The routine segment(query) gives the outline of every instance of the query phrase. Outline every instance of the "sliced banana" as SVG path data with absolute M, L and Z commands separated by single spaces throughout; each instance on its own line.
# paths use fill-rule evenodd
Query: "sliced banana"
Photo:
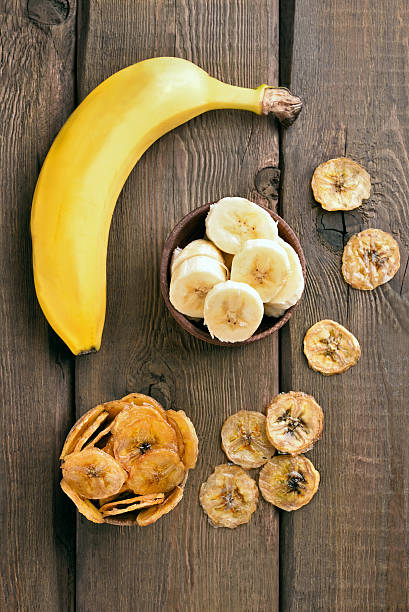
M 95 523 L 104 523 L 104 519 L 101 513 L 94 505 L 94 504 L 87 499 L 85 499 L 78 494 L 64 479 L 61 479 L 60 485 L 65 494 L 71 499 L 76 506 L 79 512 L 83 515 L 89 520 Z
M 352 236 L 344 248 L 342 260 L 342 273 L 345 281 L 354 288 L 362 290 L 371 290 L 389 281 L 394 277 L 400 266 L 400 254 L 398 244 L 394 238 L 388 233 L 378 229 L 370 228 Z
M 335 321 L 329 320 L 322 320 L 313 325 L 307 332 L 304 338 L 304 352 L 307 358 L 309 366 L 314 370 L 326 375 L 341 374 L 356 364 L 360 357 L 361 352 L 359 343 L 355 336 L 344 327 Z
M 63 478 L 65 482 L 81 496 L 90 499 L 97 499 L 118 493 L 126 479 L 127 475 L 121 466 L 107 453 L 97 448 L 87 448 L 79 452 L 73 453 L 65 457 L 62 467 Z
M 295 455 L 303 452 L 310 448 L 316 440 L 320 438 L 323 427 L 323 414 L 322 410 L 313 397 L 304 393 L 292 391 L 288 393 L 282 393 L 276 396 L 267 408 L 266 427 L 267 436 L 271 443 L 278 451 Z
M 207 295 L 212 288 L 217 284 L 226 281 L 226 270 L 220 263 L 215 260 L 205 256 L 196 256 L 182 262 L 176 269 L 171 278 L 169 297 L 174 308 L 183 314 L 192 317 L 203 318 L 204 303 Z
M 291 269 L 289 259 L 286 251 L 277 240 L 256 239 L 247 241 L 239 253 L 234 256 L 231 271 L 231 280 L 246 283 L 255 289 L 259 294 L 263 302 L 271 302 L 280 291 L 289 278 Z
M 229 280 L 218 284 L 210 291 L 205 300 L 204 313 L 204 322 L 207 326 L 212 337 L 215 337 L 224 342 L 236 342 L 245 340 L 252 336 L 259 326 L 263 317 L 264 312 L 263 303 L 257 291 L 247 284 Z
M 299 455 L 295 457 L 288 455 L 276 455 L 266 463 L 260 472 L 259 479 L 259 488 L 265 500 L 279 508 L 288 511 L 296 510 L 305 505 L 310 501 L 315 494 L 318 488 L 320 480 L 319 472 L 315 468 L 310 460 L 303 455 Z
M 202 484 L 200 491 L 200 504 L 214 527 L 221 527 L 234 528 L 249 521 L 257 507 L 258 497 L 258 490 L 255 482 L 241 467 L 224 464 L 216 466 L 213 474 L 211 474 L 206 482 Z
M 286 282 L 283 286 L 270 302 L 265 303 L 264 308 L 266 316 L 280 317 L 289 308 L 298 302 L 304 290 L 304 276 L 299 258 L 292 246 L 279 237 L 277 241 L 286 252 L 290 266 L 290 272 Z
M 344 157 L 333 159 L 319 165 L 314 172 L 311 184 L 315 199 L 320 203 L 324 209 L 329 211 L 346 210 L 351 210 L 360 206 L 362 202 L 370 197 L 370 177 L 367 171 L 355 161 Z
M 260 467 L 266 463 L 275 453 L 275 449 L 271 444 L 267 437 L 266 430 L 266 419 L 265 415 L 259 412 L 242 410 L 228 417 L 224 423 L 221 430 L 222 448 L 229 460 L 245 469 L 251 469 Z
M 277 224 L 272 218 L 268 212 L 254 203 L 244 198 L 238 197 L 225 197 L 211 207 L 206 219 L 206 234 L 209 239 L 214 242 L 217 247 L 226 253 L 235 254 L 241 250 L 247 240 L 261 238 L 273 240 L 278 236 Z
M 220 264 L 225 265 L 223 256 L 221 252 L 213 243 L 208 240 L 203 239 L 199 239 L 191 242 L 181 250 L 179 247 L 175 249 L 172 255 L 171 266 L 171 274 L 175 273 L 174 272 L 181 263 L 186 260 L 196 256 L 206 256 L 219 262 Z
M 179 430 L 182 438 L 183 450 L 181 457 L 184 464 L 187 469 L 191 469 L 195 467 L 198 455 L 198 439 L 194 425 L 190 419 L 183 410 L 178 411 L 168 410 L 166 414 L 169 421 L 174 428 Z

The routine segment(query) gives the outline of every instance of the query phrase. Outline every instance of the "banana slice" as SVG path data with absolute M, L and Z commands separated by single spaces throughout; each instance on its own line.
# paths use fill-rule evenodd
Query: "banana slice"
M 164 493 L 160 493 L 158 494 L 145 495 L 123 500 L 119 500 L 115 502 L 108 503 L 100 507 L 100 511 L 104 516 L 118 515 L 149 507 L 163 503 L 164 499 Z
M 94 505 L 94 504 L 87 499 L 83 499 L 64 479 L 60 483 L 60 485 L 65 494 L 71 499 L 76 506 L 79 512 L 83 515 L 89 520 L 95 523 L 104 523 L 103 517 L 101 513 Z
M 271 302 L 265 303 L 264 308 L 265 314 L 268 316 L 280 317 L 289 308 L 298 302 L 304 290 L 304 276 L 299 258 L 292 246 L 279 237 L 277 241 L 285 251 L 289 260 L 290 268 L 289 276 L 283 286 L 274 297 Z
M 176 486 L 174 490 L 167 496 L 164 502 L 159 505 L 144 510 L 139 513 L 137 519 L 137 524 L 140 526 L 147 526 L 153 524 L 160 518 L 175 508 L 183 498 L 184 490 L 184 486 Z
M 322 320 L 313 325 L 307 332 L 304 338 L 304 352 L 307 358 L 309 366 L 314 370 L 326 375 L 338 374 L 344 372 L 356 364 L 360 357 L 361 353 L 359 342 L 351 332 L 337 322 L 330 320 Z
M 255 482 L 241 467 L 224 464 L 215 467 L 214 473 L 210 475 L 207 481 L 201 485 L 200 494 L 200 502 L 204 511 L 208 516 L 212 525 L 218 527 L 234 528 L 249 521 L 257 507 L 258 497 L 258 490 Z
M 75 447 L 88 428 L 90 427 L 98 417 L 105 409 L 104 405 L 98 405 L 85 413 L 73 426 L 67 436 L 59 459 L 62 459 L 69 454 L 73 452 Z
M 370 228 L 355 235 L 350 238 L 344 249 L 342 260 L 342 273 L 346 282 L 356 289 L 367 290 L 371 290 L 389 281 L 394 277 L 400 266 L 400 254 L 398 244 L 390 234 L 381 230 Z
M 208 240 L 202 239 L 198 239 L 188 244 L 185 248 L 181 249 L 179 247 L 175 249 L 172 255 L 171 266 L 171 276 L 177 268 L 182 262 L 195 256 L 205 256 L 215 260 L 224 266 L 225 264 L 223 256 L 221 252 L 213 243 Z
M 175 424 L 181 434 L 183 442 L 183 450 L 182 461 L 187 469 L 191 469 L 195 467 L 198 455 L 198 438 L 193 423 L 185 413 L 184 411 L 167 410 L 167 416 L 171 424 Z
M 225 268 L 218 262 L 211 258 L 203 256 L 196 256 L 182 262 L 177 268 L 171 279 L 169 295 L 170 300 L 175 309 L 187 316 L 198 318 L 203 318 L 203 312 L 205 299 L 210 290 L 217 284 L 225 281 L 227 276 Z
M 100 449 L 96 448 L 89 448 L 77 453 L 73 453 L 65 457 L 62 467 L 63 478 L 65 482 L 81 496 L 90 499 L 97 499 L 118 493 L 125 481 L 127 476 L 126 472 L 111 456 Z
M 305 505 L 310 501 L 315 494 L 318 488 L 320 480 L 320 476 L 318 471 L 314 467 L 310 460 L 303 455 L 299 455 L 295 457 L 287 455 L 275 455 L 262 469 L 259 476 L 259 488 L 265 500 L 279 508 L 288 511 L 296 510 Z
M 131 393 L 119 400 L 120 403 L 133 404 L 138 406 L 145 405 L 149 405 L 155 408 L 159 413 L 162 417 L 166 419 L 166 412 L 162 406 L 158 401 L 151 397 L 143 394 L 137 393 Z
M 266 427 L 267 436 L 271 443 L 278 451 L 295 455 L 303 452 L 310 448 L 316 440 L 320 438 L 323 427 L 323 414 L 322 410 L 313 397 L 304 393 L 292 391 L 288 393 L 282 393 L 276 396 L 267 408 Z
M 113 426 L 114 453 L 117 460 L 128 472 L 134 463 L 143 455 L 154 449 L 166 448 L 171 450 L 177 452 L 178 448 L 176 432 L 169 423 L 156 412 L 156 409 L 150 406 L 142 406 L 128 405 L 117 417 Z
M 331 211 L 342 210 L 342 211 L 351 210 L 361 206 L 362 202 L 370 197 L 370 177 L 367 171 L 357 163 L 347 158 L 340 158 L 332 159 L 318 166 L 314 172 L 311 184 L 315 199 L 320 203 L 325 210 Z
M 226 253 L 235 254 L 241 250 L 247 240 L 261 238 L 273 240 L 278 236 L 277 224 L 272 218 L 268 212 L 254 203 L 244 198 L 238 197 L 225 197 L 211 207 L 206 219 L 206 236 L 220 249 Z
M 220 340 L 226 342 L 236 342 L 245 340 L 252 336 L 259 326 L 262 320 L 264 312 L 263 303 L 257 291 L 247 284 L 228 280 L 218 284 L 209 292 L 205 301 L 204 312 L 204 322 L 207 326 L 212 337 L 216 337 Z
M 177 452 L 164 448 L 149 451 L 132 464 L 129 474 L 127 484 L 136 494 L 143 495 L 153 493 L 167 493 L 182 482 L 185 475 L 185 468 Z
M 252 287 L 257 290 L 263 302 L 271 302 L 284 286 L 290 276 L 291 269 L 289 259 L 286 251 L 277 240 L 274 241 L 261 239 L 247 241 L 241 251 L 234 257 L 231 270 L 231 280 L 248 284 Z
M 251 469 L 260 467 L 266 463 L 275 453 L 275 449 L 271 444 L 267 437 L 266 430 L 266 418 L 264 414 L 253 411 L 246 411 L 242 410 L 228 417 L 224 423 L 221 430 L 222 448 L 229 460 L 245 469 Z

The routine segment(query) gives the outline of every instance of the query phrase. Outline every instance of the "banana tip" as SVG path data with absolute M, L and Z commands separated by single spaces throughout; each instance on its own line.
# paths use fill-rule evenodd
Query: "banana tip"
M 283 126 L 288 127 L 295 121 L 302 109 L 303 104 L 301 100 L 298 96 L 294 95 L 287 89 L 283 87 L 270 87 L 265 89 L 264 96 L 262 102 L 262 113 L 267 115 L 271 113 L 278 119 Z

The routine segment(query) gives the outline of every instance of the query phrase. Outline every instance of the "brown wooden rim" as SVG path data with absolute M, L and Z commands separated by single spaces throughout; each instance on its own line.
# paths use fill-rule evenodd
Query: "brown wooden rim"
M 262 339 L 276 332 L 287 323 L 297 308 L 302 298 L 303 293 L 297 303 L 291 307 L 278 319 L 271 318 L 272 322 L 275 321 L 271 326 L 255 334 L 248 339 L 244 341 L 234 343 L 224 342 L 210 336 L 209 332 L 199 327 L 173 307 L 169 299 L 169 284 L 171 256 L 175 248 L 183 244 L 185 228 L 197 219 L 203 222 L 213 202 L 201 206 L 190 212 L 181 219 L 170 233 L 163 247 L 160 268 L 160 286 L 163 298 L 170 313 L 180 326 L 196 338 L 214 345 L 226 347 L 233 347 L 248 344 Z M 306 264 L 304 254 L 300 243 L 294 231 L 277 213 L 261 205 L 256 204 L 269 213 L 278 224 L 279 235 L 294 248 L 300 260 L 304 277 L 306 276 Z M 263 320 L 270 318 L 264 315 Z

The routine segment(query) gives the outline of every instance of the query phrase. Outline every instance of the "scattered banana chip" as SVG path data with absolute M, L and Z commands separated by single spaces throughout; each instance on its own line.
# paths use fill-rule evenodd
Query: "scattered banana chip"
M 68 434 L 61 453 L 60 459 L 62 459 L 73 451 L 77 443 L 84 433 L 100 414 L 105 410 L 104 405 L 99 405 L 84 414 L 73 426 Z
M 325 210 L 331 211 L 335 211 L 339 210 L 344 211 L 351 210 L 361 206 L 363 200 L 367 200 L 370 196 L 370 177 L 367 171 L 355 161 L 344 157 L 333 159 L 319 165 L 314 172 L 311 184 L 315 200 L 319 202 Z
M 179 503 L 183 497 L 184 491 L 184 486 L 176 486 L 174 490 L 167 496 L 164 502 L 141 511 L 138 515 L 136 521 L 139 526 L 147 526 L 153 524 L 160 518 L 175 508 Z
M 342 273 L 346 282 L 354 288 L 364 290 L 371 290 L 389 281 L 394 277 L 400 266 L 400 254 L 398 244 L 390 234 L 381 230 L 370 228 L 355 235 L 350 238 L 344 249 L 342 260 Z
M 178 450 L 177 437 L 176 433 L 168 421 L 161 417 L 157 411 L 152 406 L 145 406 L 127 405 L 116 418 L 113 429 L 114 451 L 115 457 L 120 464 L 128 471 L 129 471 L 134 463 L 144 454 L 153 449 L 167 448 L 176 451 Z
M 322 320 L 313 325 L 307 332 L 304 338 L 304 352 L 307 358 L 309 366 L 314 370 L 326 375 L 341 374 L 356 364 L 360 357 L 361 353 L 359 342 L 351 332 L 337 322 L 330 320 Z
M 195 467 L 198 455 L 198 440 L 196 432 L 192 422 L 187 416 L 184 411 L 180 411 L 168 410 L 167 413 L 168 418 L 172 425 L 174 424 L 179 430 L 181 434 L 183 442 L 183 453 L 181 457 L 184 464 L 187 469 L 191 469 Z
M 139 496 L 129 499 L 108 503 L 100 507 L 100 512 L 105 516 L 123 514 L 144 508 L 160 504 L 164 501 L 164 494 L 155 494 L 153 495 L 149 495 Z
M 279 508 L 288 511 L 296 510 L 305 505 L 310 501 L 318 489 L 320 478 L 319 472 L 314 467 L 310 460 L 303 455 L 298 455 L 295 457 L 288 455 L 276 455 L 264 465 L 260 473 L 259 480 L 259 488 L 265 500 Z
M 132 464 L 130 469 L 127 483 L 129 487 L 137 494 L 143 495 L 153 493 L 165 493 L 169 492 L 175 487 L 180 484 L 185 475 L 185 468 L 177 452 L 164 448 L 149 451 Z
M 126 473 L 118 463 L 108 454 L 97 448 L 87 448 L 77 453 L 73 453 L 65 457 L 62 467 L 63 478 L 67 484 L 71 487 L 81 496 L 90 499 L 99 499 L 105 496 L 112 495 L 119 492 L 127 477 Z
M 228 417 L 224 423 L 221 430 L 222 448 L 229 460 L 245 469 L 251 469 L 260 467 L 266 463 L 275 453 L 275 449 L 271 444 L 267 437 L 266 430 L 266 418 L 264 414 L 253 411 L 246 411 L 242 410 Z
M 214 527 L 221 527 L 234 528 L 249 521 L 257 507 L 258 495 L 258 489 L 255 482 L 241 467 L 225 464 L 214 467 L 215 469 L 206 482 L 201 485 L 200 494 L 200 504 Z
M 88 499 L 84 499 L 78 495 L 78 493 L 62 478 L 60 485 L 65 494 L 71 499 L 76 506 L 79 512 L 85 516 L 89 520 L 95 523 L 103 523 L 104 521 L 103 517 L 101 513 Z
M 304 393 L 292 391 L 288 393 L 282 393 L 276 396 L 267 408 L 266 427 L 267 436 L 271 443 L 278 451 L 295 455 L 303 452 L 310 448 L 316 440 L 320 438 L 323 427 L 323 414 L 322 410 L 313 397 Z
M 268 212 L 256 204 L 244 198 L 238 197 L 226 197 L 212 205 L 206 219 L 206 235 L 218 248 L 227 253 L 234 254 L 238 253 L 242 248 L 247 240 L 260 238 L 265 238 L 269 240 L 274 240 L 278 235 L 277 224 Z

